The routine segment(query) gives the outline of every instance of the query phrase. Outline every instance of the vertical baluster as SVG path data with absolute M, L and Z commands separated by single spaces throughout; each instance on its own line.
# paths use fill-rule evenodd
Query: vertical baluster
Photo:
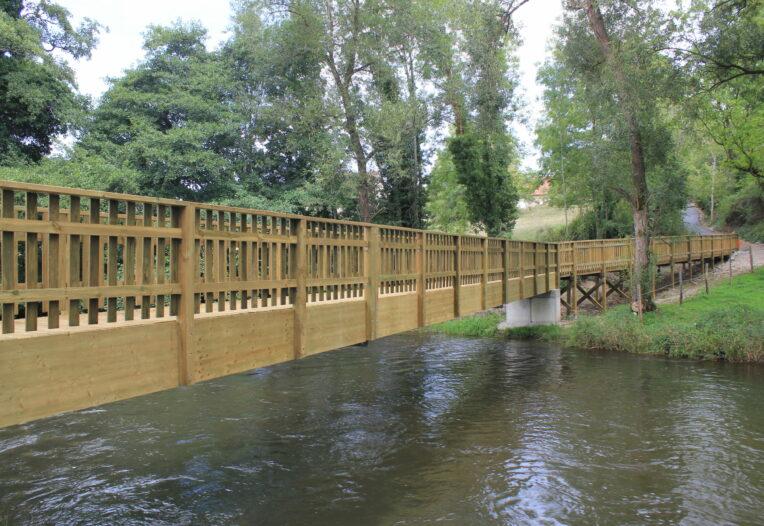
M 153 249 L 152 239 L 150 235 L 143 238 L 142 285 L 148 285 L 153 284 Z M 143 295 L 141 301 L 141 319 L 150 319 L 151 299 L 151 295 Z M 153 226 L 153 205 L 149 203 L 144 204 L 143 222 L 144 226 L 149 227 Z
M 126 285 L 136 285 L 136 238 L 133 236 L 128 236 L 125 241 L 123 266 L 124 280 Z M 136 203 L 131 201 L 126 203 L 126 215 L 125 222 L 128 227 L 136 226 Z M 125 297 L 124 316 L 125 321 L 132 321 L 134 318 L 135 304 L 135 296 L 131 296 Z
M 99 254 L 100 236 L 96 235 L 89 235 L 89 252 L 90 256 L 89 261 L 88 284 L 93 287 L 99 287 L 101 278 L 100 273 L 102 264 L 99 260 Z M 99 306 L 99 298 L 90 298 L 88 304 L 88 324 L 98 324 Z M 100 200 L 96 198 L 90 198 L 90 211 L 89 216 L 90 224 L 100 224 Z
M 82 272 L 81 265 L 82 261 L 81 254 L 82 250 L 81 243 L 81 235 L 72 234 L 69 239 L 69 283 L 71 287 L 81 285 L 82 277 Z M 77 299 L 73 299 L 69 301 L 68 325 L 71 327 L 79 326 L 81 307 L 81 300 Z M 80 224 L 80 210 L 81 206 L 80 197 L 76 196 L 70 196 L 69 220 L 71 223 Z
M 35 232 L 30 232 L 26 234 L 25 247 L 25 278 L 27 290 L 34 290 L 38 284 L 38 258 L 39 254 L 38 243 L 38 234 Z M 26 302 L 25 327 L 25 331 L 36 331 L 40 304 L 37 302 Z M 37 194 L 34 192 L 27 192 L 26 197 L 26 207 L 25 216 L 27 220 L 37 221 Z
M 47 267 L 48 275 L 48 287 L 53 288 L 58 288 L 61 286 L 59 261 L 60 255 L 60 238 L 59 234 L 50 234 L 48 240 L 48 263 Z M 60 304 L 59 300 L 50 300 L 48 307 L 48 329 L 55 329 L 60 327 Z M 57 223 L 60 218 L 60 199 L 58 194 L 49 194 L 48 218 L 51 223 Z
M 112 234 L 108 238 L 107 285 L 110 287 L 116 287 L 118 274 L 118 241 L 117 236 Z M 109 295 L 107 301 L 107 322 L 111 323 L 116 322 L 117 314 L 117 297 Z M 109 200 L 109 224 L 111 228 L 116 228 L 118 223 L 118 201 L 114 200 Z

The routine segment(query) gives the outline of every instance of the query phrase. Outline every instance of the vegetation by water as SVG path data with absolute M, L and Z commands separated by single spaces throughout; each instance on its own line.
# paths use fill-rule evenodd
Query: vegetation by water
M 432 326 L 426 330 L 456 336 L 491 336 L 518 339 L 557 341 L 576 348 L 612 350 L 709 360 L 725 360 L 739 362 L 764 362 L 764 268 L 753 273 L 736 277 L 732 283 L 724 282 L 712 286 L 709 295 L 696 295 L 681 304 L 664 305 L 656 312 L 646 313 L 641 323 L 627 305 L 618 306 L 600 314 L 582 315 L 567 329 L 555 326 L 535 326 L 501 330 L 496 327 L 502 320 L 501 316 L 494 312 L 453 320 Z
M 619 306 L 601 315 L 580 317 L 567 332 L 566 344 L 576 347 L 595 349 L 607 349 L 699 359 L 719 359 L 742 362 L 758 362 L 764 360 L 764 268 L 754 273 L 739 276 L 730 284 L 725 282 L 712 287 L 709 295 L 697 295 L 687 300 L 683 305 L 675 304 L 663 306 L 659 311 L 645 314 L 642 323 L 631 313 L 628 306 Z
M 558 341 L 562 338 L 563 330 L 560 326 L 544 325 L 503 329 L 499 329 L 498 325 L 503 321 L 503 317 L 494 311 L 490 311 L 441 323 L 422 329 L 426 332 L 432 332 L 456 336 L 490 337 L 494 336 L 522 340 L 533 340 Z

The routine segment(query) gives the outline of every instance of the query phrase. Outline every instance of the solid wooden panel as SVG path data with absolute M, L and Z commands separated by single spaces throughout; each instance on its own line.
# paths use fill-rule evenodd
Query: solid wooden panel
M 465 316 L 482 310 L 482 284 L 478 283 L 473 285 L 462 285 L 460 294 L 461 298 L 461 316 Z
M 425 298 L 426 304 L 426 312 L 425 325 L 429 325 L 452 319 L 454 316 L 454 292 L 452 288 L 444 288 L 442 289 L 428 291 Z
M 413 293 L 399 294 L 384 296 L 380 297 L 378 301 L 378 313 L 379 319 L 377 329 L 377 336 L 381 337 L 411 330 L 417 327 L 418 313 L 418 296 L 416 292 Z
M 503 285 L 501 281 L 497 281 L 493 282 L 489 282 L 487 288 L 487 308 L 492 308 L 500 306 L 504 304 L 504 297 L 503 299 L 504 292 Z
M 18 334 L 0 340 L 0 427 L 136 396 L 177 386 L 177 327 L 175 322 L 162 322 L 134 323 L 129 325 L 117 324 Z
M 307 325 L 306 336 L 307 340 L 306 355 L 309 355 L 364 342 L 367 338 L 366 329 L 366 303 L 362 298 L 342 302 L 307 305 Z
M 274 364 L 293 359 L 293 333 L 294 313 L 289 307 L 257 311 L 240 311 L 206 314 L 196 317 L 194 321 L 194 362 L 188 365 L 194 367 L 194 380 L 200 381 Z

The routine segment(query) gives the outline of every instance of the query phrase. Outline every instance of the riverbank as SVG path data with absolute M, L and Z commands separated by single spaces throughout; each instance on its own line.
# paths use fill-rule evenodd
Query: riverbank
M 567 327 L 532 327 L 501 331 L 495 327 L 502 318 L 498 313 L 489 313 L 435 325 L 430 330 L 452 335 L 497 336 L 512 338 L 556 340 L 571 348 L 612 350 L 705 360 L 724 360 L 738 362 L 764 362 L 764 268 L 755 272 L 735 277 L 732 283 L 720 281 L 712 285 L 709 295 L 699 294 L 681 304 L 662 304 L 657 312 L 646 313 L 641 323 L 625 304 L 601 313 L 581 316 Z

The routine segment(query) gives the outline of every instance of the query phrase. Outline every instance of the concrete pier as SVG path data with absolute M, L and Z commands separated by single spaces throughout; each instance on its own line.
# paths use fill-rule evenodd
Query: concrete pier
M 500 324 L 500 328 L 512 328 L 536 325 L 556 325 L 560 323 L 561 317 L 560 289 L 553 289 L 546 293 L 529 298 L 512 302 L 506 305 L 506 321 Z

